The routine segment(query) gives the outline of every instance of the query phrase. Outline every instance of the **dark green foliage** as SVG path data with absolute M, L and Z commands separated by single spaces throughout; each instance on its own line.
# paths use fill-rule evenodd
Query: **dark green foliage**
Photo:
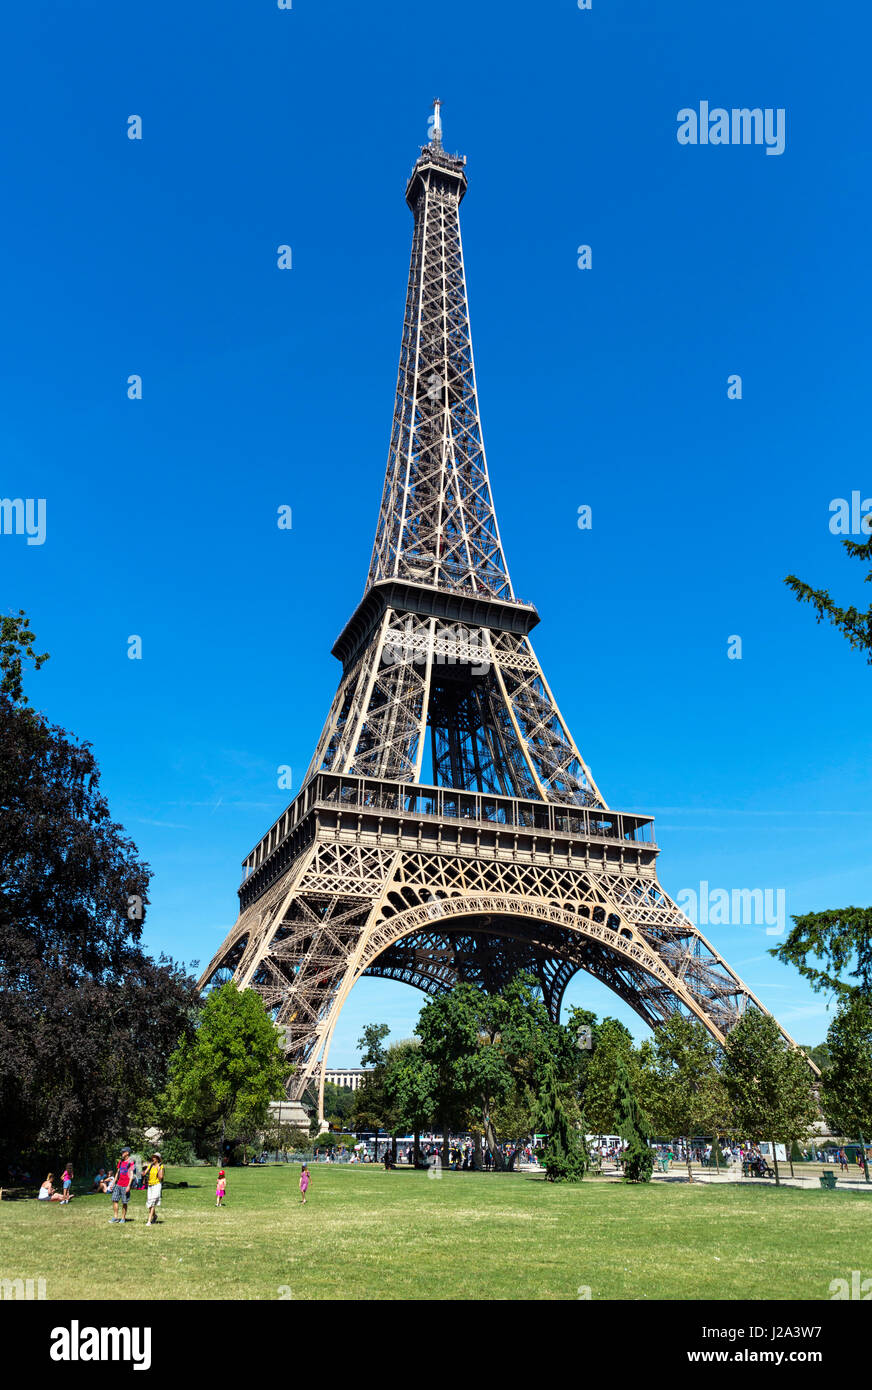
M 325 1082 L 324 1093 L 324 1113 L 333 1123 L 334 1119 L 341 1125 L 350 1119 L 354 1106 L 354 1091 L 349 1087 L 343 1087 L 330 1082 Z
M 14 704 L 28 704 L 23 691 L 23 664 L 26 659 L 32 661 L 34 669 L 38 670 L 48 658 L 48 653 L 37 654 L 33 648 L 34 637 L 24 610 L 20 610 L 17 616 L 10 615 L 0 617 L 0 697 L 4 697 Z
M 868 1143 L 872 1136 L 872 1004 L 864 996 L 856 995 L 843 1000 L 829 1028 L 827 1041 L 831 1056 L 831 1065 L 824 1077 L 821 1089 L 821 1098 L 824 1111 L 833 1133 L 856 1139 L 862 1134 Z
M 623 1057 L 619 1056 L 617 1061 L 615 1091 L 615 1105 L 617 1120 L 617 1132 L 628 1145 L 624 1152 L 624 1180 L 634 1182 L 648 1182 L 652 1177 L 654 1158 L 649 1143 L 650 1136 L 646 1122 L 633 1091 L 629 1069 Z
M 545 1061 L 542 1071 L 542 1083 L 540 1088 L 537 1123 L 548 1136 L 548 1142 L 541 1160 L 549 1181 L 576 1182 L 583 1178 L 586 1166 L 586 1153 L 568 1113 L 553 1059 L 549 1057 Z
M 638 1065 L 631 1034 L 625 1026 L 614 1018 L 606 1017 L 599 1024 L 594 1020 L 592 1027 L 592 1052 L 578 1055 L 578 1068 L 580 1099 L 591 1132 L 599 1134 L 615 1133 L 617 1121 L 616 1112 L 616 1081 L 619 1059 L 623 1059 L 632 1076 Z M 573 1025 L 578 1017 L 573 1014 Z
M 33 653 L 31 632 L 20 619 L 3 619 L 0 634 L 0 856 L 0 1164 L 25 1156 L 50 1155 L 51 1164 L 98 1150 L 114 1135 L 126 1133 L 142 1108 L 165 1083 L 168 1057 L 197 1010 L 195 982 L 181 966 L 163 957 L 156 963 L 142 951 L 141 940 L 150 873 L 121 826 L 114 822 L 100 788 L 100 772 L 92 750 L 27 707 L 21 687 L 21 652 L 40 665 L 45 658 Z
M 816 990 L 832 991 L 843 998 L 857 991 L 872 1001 L 872 908 L 849 907 L 799 915 L 792 918 L 794 925 L 782 944 L 768 952 L 784 963 L 794 965 Z
M 539 1088 L 546 1060 L 551 1058 L 561 1080 L 577 1076 L 578 1053 L 569 1031 L 550 1019 L 535 978 L 520 972 L 499 994 L 490 994 L 465 981 L 424 1006 L 418 1024 L 422 1054 L 434 1069 L 434 1096 L 439 1117 L 466 1115 L 466 1126 L 481 1133 L 499 1168 L 504 1163 L 498 1147 L 501 1140 L 522 1140 L 531 1133 L 533 1118 L 530 1100 Z M 518 1134 L 515 1125 L 523 1122 L 527 1131 Z
M 810 603 L 815 611 L 818 624 L 825 619 L 844 635 L 853 649 L 867 652 L 867 662 L 872 663 L 872 604 L 865 612 L 854 607 L 842 608 L 836 604 L 827 590 L 813 588 L 793 575 L 788 575 L 784 581 L 794 592 L 798 601 Z M 872 583 L 872 534 L 866 542 L 858 543 L 844 537 L 841 543 L 848 556 L 857 559 L 869 567 L 869 572 L 862 577 L 865 583 Z
M 169 1135 L 160 1141 L 159 1147 L 162 1159 L 165 1165 L 180 1166 L 192 1166 L 196 1160 L 193 1146 L 185 1137 Z
M 786 1144 L 808 1135 L 817 1117 L 817 1108 L 812 1091 L 812 1077 L 805 1058 L 785 1040 L 772 1017 L 750 1008 L 727 1036 L 724 1047 L 723 1079 L 730 1102 L 732 1119 L 737 1133 L 754 1141 L 766 1140 Z M 780 1181 L 777 1156 L 774 1156 L 776 1182 Z

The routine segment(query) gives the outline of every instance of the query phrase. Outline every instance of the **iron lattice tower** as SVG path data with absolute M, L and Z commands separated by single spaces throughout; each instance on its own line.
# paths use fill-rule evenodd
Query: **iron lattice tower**
M 318 1080 L 322 1116 L 324 1071 L 338 1015 L 354 983 L 364 975 L 393 978 L 436 994 L 463 977 L 497 990 L 521 967 L 535 974 L 555 1019 L 570 978 L 580 969 L 592 973 L 654 1027 L 676 1010 L 698 1018 L 719 1042 L 748 1006 L 764 1007 L 658 884 L 652 817 L 609 810 L 556 705 L 529 640 L 537 609 L 514 596 L 494 511 L 478 409 L 459 216 L 466 188 L 465 159 L 443 151 L 437 102 L 432 138 L 416 162 L 406 189 L 414 230 L 390 449 L 366 592 L 332 649 L 344 667 L 339 687 L 299 794 L 244 861 L 238 921 L 200 979 L 202 989 L 228 977 L 259 991 L 280 1027 L 297 1068 L 288 1095 L 297 1100 Z

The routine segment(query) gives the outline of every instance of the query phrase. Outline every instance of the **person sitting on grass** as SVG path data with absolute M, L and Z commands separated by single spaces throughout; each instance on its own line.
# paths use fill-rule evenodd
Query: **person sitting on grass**
M 41 1186 L 38 1195 L 38 1200 L 54 1202 L 63 1202 L 62 1194 L 54 1191 L 53 1180 L 54 1175 L 50 1172 Z

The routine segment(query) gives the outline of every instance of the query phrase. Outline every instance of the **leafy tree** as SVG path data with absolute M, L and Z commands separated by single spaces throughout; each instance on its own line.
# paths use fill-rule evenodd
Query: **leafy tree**
M 388 1024 L 369 1024 L 364 1027 L 362 1036 L 358 1041 L 358 1045 L 362 1067 L 375 1067 L 383 1064 L 386 1059 L 386 1050 L 384 1043 L 390 1032 Z
M 227 982 L 208 994 L 194 1034 L 183 1038 L 170 1060 L 170 1080 L 161 1100 L 162 1122 L 168 1128 L 191 1125 L 220 1132 L 219 1159 L 223 1159 L 227 1137 L 249 1137 L 266 1126 L 270 1102 L 284 1096 L 284 1085 L 291 1070 L 281 1049 L 278 1033 L 258 994 L 252 990 L 240 991 L 233 980 Z
M 843 999 L 848 995 L 860 993 L 868 1000 L 872 999 L 872 908 L 847 907 L 793 917 L 794 926 L 784 942 L 769 952 L 783 962 L 795 965 L 816 990 L 829 989 Z M 868 663 L 872 664 L 872 603 L 866 611 L 838 606 L 827 590 L 813 588 L 792 574 L 784 580 L 798 600 L 812 605 L 818 624 L 825 619 L 841 632 L 853 649 L 866 652 Z M 872 537 L 871 533 L 865 542 L 859 543 L 843 536 L 842 545 L 847 555 L 869 567 L 862 582 L 872 583 Z M 809 957 L 817 957 L 825 968 L 810 964 Z
M 621 1060 L 632 1074 L 637 1068 L 632 1036 L 627 1028 L 615 1018 L 607 1017 L 592 1028 L 592 1050 L 587 1059 L 580 1062 L 581 1102 L 590 1133 L 601 1134 L 617 1133 L 616 1089 L 619 1066 Z
M 350 1120 L 351 1125 L 358 1133 L 371 1130 L 377 1135 L 382 1128 L 387 1134 L 399 1132 L 399 1127 L 394 1131 L 391 1103 L 385 1088 L 385 1062 L 376 1065 L 368 1072 L 361 1085 L 353 1094 L 353 1102 Z
M 28 707 L 22 688 L 22 661 L 28 655 L 37 668 L 47 658 L 33 650 L 33 635 L 22 616 L 4 619 L 0 628 L 0 1163 L 24 1156 L 84 1155 L 129 1130 L 144 1104 L 165 1084 L 168 1056 L 196 1014 L 196 983 L 181 966 L 163 957 L 156 962 L 144 953 L 141 943 L 150 872 L 121 826 L 114 822 L 100 787 L 100 771 L 91 748 Z
M 755 1009 L 747 1011 L 726 1037 L 724 1048 L 723 1080 L 730 1101 L 735 1128 L 739 1134 L 753 1141 L 772 1140 L 776 1183 L 780 1183 L 775 1143 L 789 1144 L 795 1139 L 805 1139 L 817 1117 L 817 1108 L 812 1089 L 812 1078 L 805 1058 L 784 1039 L 772 1017 Z
M 167 1135 L 161 1142 L 161 1154 L 163 1162 L 168 1166 L 179 1167 L 193 1166 L 196 1158 L 193 1146 L 188 1139 L 179 1135 Z
M 329 1117 L 331 1123 L 335 1121 L 341 1129 L 350 1119 L 353 1111 L 354 1101 L 354 1091 L 349 1087 L 343 1087 L 330 1082 L 325 1082 L 324 1093 L 324 1114 Z
M 829 1028 L 827 1041 L 831 1057 L 831 1066 L 824 1076 L 821 1089 L 821 1099 L 824 1113 L 833 1133 L 859 1139 L 863 1142 L 864 1168 L 868 1180 L 868 1164 L 865 1158 L 865 1145 L 872 1136 L 872 1003 L 859 994 L 844 999 Z
M 402 1129 L 412 1130 L 414 1137 L 414 1160 L 418 1161 L 419 1133 L 434 1117 L 438 1104 L 435 1092 L 436 1069 L 423 1055 L 419 1039 L 410 1039 L 393 1044 L 388 1050 L 385 1062 L 384 1090 L 389 1102 L 393 1132 Z
M 867 652 L 867 662 L 872 663 L 872 604 L 865 612 L 854 607 L 843 608 L 836 604 L 827 590 L 813 588 L 793 575 L 788 575 L 784 582 L 794 593 L 798 601 L 811 604 L 815 612 L 818 624 L 825 619 L 843 634 L 853 649 Z M 857 559 L 869 567 L 869 572 L 863 576 L 863 582 L 872 584 L 872 534 L 867 541 L 860 543 L 855 542 L 846 537 L 842 539 L 842 545 L 849 557 Z
M 785 963 L 794 965 L 816 990 L 832 991 L 841 998 L 857 992 L 872 1000 L 872 908 L 850 907 L 811 913 L 792 917 L 794 925 L 783 942 L 768 953 Z M 821 965 L 811 965 L 809 957 L 817 958 Z
M 34 670 L 38 670 L 49 657 L 48 653 L 36 654 L 33 645 L 35 638 L 24 610 L 19 610 L 18 615 L 0 616 L 0 697 L 4 697 L 15 705 L 24 705 L 28 703 L 23 690 L 23 665 L 26 660 L 32 661 Z
M 689 1141 L 696 1134 L 716 1133 L 726 1108 L 725 1098 L 718 1071 L 718 1047 L 702 1024 L 676 1013 L 657 1028 L 652 1042 L 653 1064 L 649 1072 L 650 1080 L 645 1095 L 647 1112 L 657 1133 L 673 1137 L 684 1136 L 687 1156 L 688 1181 L 693 1181 Z
M 633 1089 L 630 1071 L 624 1056 L 619 1053 L 617 1058 L 615 1085 L 615 1105 L 618 1135 L 627 1143 L 623 1157 L 625 1181 L 647 1182 L 651 1179 L 654 1159 L 647 1122 L 639 1106 Z
M 497 1119 L 516 1111 L 528 1088 L 538 1087 L 538 1079 L 547 1057 L 552 1057 L 562 1078 L 570 1075 L 577 1064 L 576 1050 L 567 1030 L 551 1021 L 533 978 L 520 973 L 498 994 L 489 994 L 465 980 L 424 1006 L 417 1025 L 424 1057 L 435 1069 L 434 1089 L 439 1116 L 464 1108 L 470 1130 L 480 1129 L 498 1167 L 503 1161 L 499 1151 Z M 504 1137 L 521 1138 L 516 1133 Z

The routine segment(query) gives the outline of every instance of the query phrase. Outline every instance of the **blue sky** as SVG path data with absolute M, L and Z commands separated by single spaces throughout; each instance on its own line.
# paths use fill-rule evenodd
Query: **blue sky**
M 156 0 L 143 7 L 45 4 L 7 17 L 3 61 L 4 317 L 0 369 L 4 442 L 0 495 L 47 499 L 45 544 L 0 534 L 2 610 L 25 608 L 51 661 L 30 683 L 35 704 L 96 747 L 110 804 L 154 869 L 147 945 L 205 965 L 235 918 L 240 861 L 288 802 L 277 769 L 290 764 L 298 787 L 340 676 L 329 648 L 363 591 L 386 460 L 412 223 L 402 196 L 434 95 L 442 98 L 445 146 L 469 157 L 462 221 L 484 435 L 504 546 L 516 591 L 541 611 L 533 643 L 576 740 L 611 806 L 655 813 L 664 887 L 783 889 L 788 914 L 872 900 L 868 803 L 872 670 L 787 593 L 782 578 L 791 571 L 865 607 L 870 595 L 828 528 L 833 498 L 872 497 L 868 400 L 868 17 L 861 6 L 734 2 L 731 6 L 541 3 L 295 0 L 289 12 L 266 0 L 179 7 Z M 709 937 L 796 1037 L 815 1042 L 826 1032 L 825 1002 L 765 954 L 774 941 L 762 925 L 711 927 Z M 785 108 L 786 149 L 678 145 L 676 113 L 705 99 L 712 106 Z M 408 1036 L 423 998 L 399 984 L 362 981 L 340 1021 L 330 1061 L 353 1065 L 361 1025 L 375 1019 Z M 621 1003 L 580 975 L 567 997 L 644 1029 Z M 293 246 L 293 270 L 277 270 L 276 247 Z M 127 140 L 128 115 L 143 117 L 143 140 Z M 143 376 L 143 400 L 126 399 L 130 374 Z M 293 507 L 292 531 L 276 528 L 279 505 Z M 579 244 L 592 245 L 593 269 L 577 269 Z M 726 398 L 731 373 L 743 377 L 742 401 Z M 129 635 L 142 636 L 142 661 L 127 659 Z M 576 525 L 581 504 L 593 507 L 592 530 Z M 742 660 L 727 659 L 730 636 L 742 637 Z

